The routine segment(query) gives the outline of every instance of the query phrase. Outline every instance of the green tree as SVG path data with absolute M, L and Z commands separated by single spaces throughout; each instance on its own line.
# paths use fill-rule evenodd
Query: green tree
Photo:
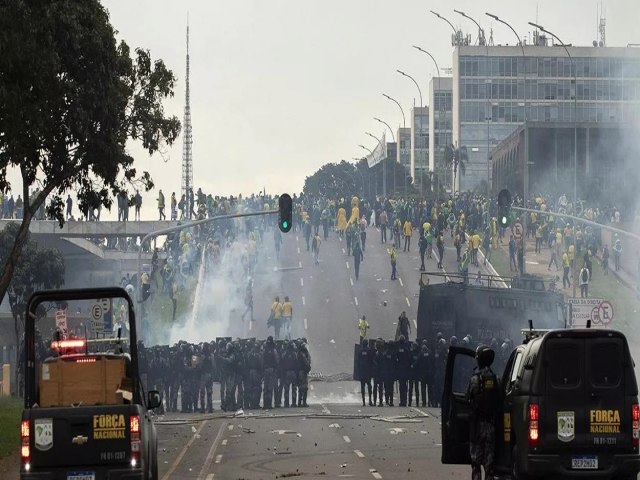
M 447 146 L 444 153 L 445 163 L 449 169 L 450 168 L 453 173 L 453 190 L 455 190 L 457 185 L 457 174 L 459 170 L 461 176 L 464 176 L 466 171 L 466 166 L 469 160 L 467 148 L 466 146 L 456 147 L 458 146 L 452 144 Z
M 133 59 L 124 40 L 118 44 L 106 10 L 97 0 L 6 0 L 0 3 L 0 136 L 0 189 L 5 191 L 10 187 L 7 177 L 8 170 L 17 169 L 21 175 L 24 215 L 0 275 L 0 300 L 7 291 L 28 235 L 29 224 L 40 206 L 49 198 L 47 214 L 63 223 L 63 194 L 74 188 L 81 204 L 98 198 L 103 206 L 110 208 L 113 195 L 135 184 L 148 190 L 154 186 L 148 171 L 138 174 L 126 149 L 128 139 L 138 140 L 151 155 L 165 143 L 171 145 L 181 131 L 179 119 L 165 116 L 162 101 L 173 94 L 175 77 L 161 60 L 152 60 L 149 51 L 138 48 Z M 29 195 L 35 185 L 39 186 L 37 195 Z
M 355 165 L 344 160 L 339 163 L 328 163 L 324 165 L 313 174 L 305 179 L 304 189 L 304 193 L 308 195 L 323 195 L 331 197 L 342 196 L 346 198 L 351 195 L 358 194 L 362 191 L 362 178 Z M 365 176 L 365 186 L 366 184 L 366 173 Z
M 56 249 L 40 249 L 35 241 L 30 239 L 28 235 L 22 248 L 7 291 L 9 303 L 14 322 L 14 328 L 16 345 L 20 346 L 20 339 L 23 332 L 27 301 L 36 290 L 58 288 L 64 284 L 65 265 L 62 253 Z M 11 222 L 0 233 L 0 262 L 5 263 L 12 252 L 15 241 L 19 234 L 20 226 L 17 222 Z

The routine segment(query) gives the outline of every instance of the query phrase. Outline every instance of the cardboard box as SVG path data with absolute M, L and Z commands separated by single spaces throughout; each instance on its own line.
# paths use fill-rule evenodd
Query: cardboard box
M 52 362 L 40 364 L 39 380 L 40 394 L 40 406 L 45 407 L 53 406 L 123 404 L 122 396 L 116 393 L 125 376 L 125 359 L 109 359 L 102 357 L 93 362 L 86 363 L 75 359 L 71 360 L 56 359 Z

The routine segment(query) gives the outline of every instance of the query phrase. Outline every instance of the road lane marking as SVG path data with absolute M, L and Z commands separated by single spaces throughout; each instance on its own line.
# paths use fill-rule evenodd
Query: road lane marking
M 302 268 L 302 263 L 303 262 L 299 261 L 299 268 Z
M 205 479 L 206 472 L 210 470 L 216 450 L 227 425 L 226 421 L 221 424 L 221 425 L 208 453 L 200 473 L 197 478 L 201 480 Z M 227 440 L 222 440 L 222 444 L 226 446 Z M 206 480 L 210 478 L 207 474 Z
M 346 435 L 344 435 L 343 438 L 346 443 L 351 443 L 351 442 L 350 438 Z
M 303 288 L 304 285 L 303 278 L 300 278 L 300 283 Z
M 217 464 L 221 463 L 222 458 L 223 456 L 222 454 L 218 454 L 216 457 L 215 462 Z
M 403 288 L 403 285 L 404 287 L 403 282 L 401 278 L 398 278 L 399 282 Z
M 377 472 L 371 472 L 372 476 L 377 480 L 381 480 L 383 477 Z
M 356 449 L 355 451 L 354 449 L 354 452 L 357 456 L 361 458 L 365 458 L 365 456 L 361 451 Z
M 311 390 L 314 390 L 314 386 L 312 382 L 309 386 L 310 391 Z
M 162 478 L 162 480 L 168 480 L 172 475 L 182 460 L 187 451 L 191 446 L 197 437 L 198 438 L 200 436 L 200 432 L 208 421 L 206 420 L 201 422 L 199 426 L 193 434 L 192 438 L 189 441 L 183 448 L 178 456 L 169 469 Z
M 308 323 L 307 318 L 304 318 L 304 327 L 306 331 L 308 328 Z
M 346 263 L 346 268 L 349 269 L 350 267 L 349 266 L 349 262 L 348 261 L 344 262 Z
M 208 474 L 206 478 L 206 480 L 213 480 L 214 476 L 214 474 L 212 473 L 210 474 Z
M 406 302 L 409 307 L 411 306 L 409 301 L 408 297 L 405 297 Z
M 297 247 L 297 253 L 300 254 L 301 252 L 300 251 L 300 247 Z
M 227 439 L 223 439 L 221 444 L 223 445 L 221 446 L 226 446 L 228 441 Z
M 302 296 L 302 305 L 306 305 L 306 301 L 304 296 Z
M 354 286 L 354 283 L 352 278 L 350 276 L 350 282 L 351 286 Z
M 355 305 L 358 306 L 358 301 L 357 297 L 354 296 Z
M 299 237 L 300 236 L 296 235 L 296 241 L 299 241 Z
M 416 319 L 413 319 L 413 322 L 416 329 L 417 329 L 417 323 Z
M 251 320 L 249 323 L 249 329 L 251 332 L 253 323 Z
M 346 252 L 344 248 L 342 248 L 343 255 L 344 254 L 346 254 Z

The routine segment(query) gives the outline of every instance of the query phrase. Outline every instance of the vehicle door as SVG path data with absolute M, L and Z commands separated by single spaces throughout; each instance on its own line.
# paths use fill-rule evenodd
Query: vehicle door
M 442 430 L 442 464 L 470 464 L 469 441 L 469 427 L 471 408 L 465 397 L 467 386 L 476 365 L 475 352 L 467 348 L 453 346 L 449 348 L 445 372 L 441 414 Z
M 496 464 L 505 465 L 509 465 L 511 461 L 511 444 L 513 436 L 512 428 L 512 417 L 514 392 L 518 389 L 520 380 L 519 375 L 520 368 L 524 357 L 524 346 L 518 346 L 511 354 L 506 363 L 504 371 L 500 377 L 501 385 L 501 408 L 496 417 Z
M 629 387 L 626 383 L 627 374 L 632 367 L 630 358 L 626 354 L 627 349 L 623 337 L 616 335 L 587 338 L 585 343 L 586 363 L 586 379 L 585 386 L 586 394 L 588 430 L 589 434 L 587 441 L 590 446 L 597 447 L 598 452 L 607 453 L 614 453 L 621 450 L 630 450 L 632 446 L 632 410 L 631 401 L 625 393 Z

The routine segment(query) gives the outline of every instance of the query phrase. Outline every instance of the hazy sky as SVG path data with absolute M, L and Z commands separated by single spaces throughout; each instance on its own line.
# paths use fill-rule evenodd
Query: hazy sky
M 181 2 L 160 0 L 103 0 L 115 28 L 131 47 L 150 48 L 153 58 L 161 57 L 178 78 L 175 98 L 166 103 L 166 111 L 183 119 L 185 82 L 185 34 L 188 12 L 191 32 L 191 96 L 193 131 L 194 184 L 207 192 L 224 195 L 257 192 L 265 186 L 268 192 L 301 191 L 305 177 L 324 163 L 363 155 L 360 143 L 374 149 L 375 141 L 364 134 L 365 130 L 380 136 L 384 128 L 372 118 L 378 116 L 395 128 L 403 120 L 396 105 L 382 97 L 382 91 L 394 97 L 402 104 L 407 116 L 417 94 L 414 83 L 395 72 L 399 68 L 414 76 L 419 81 L 426 103 L 429 79 L 436 70 L 428 57 L 410 47 L 416 43 L 432 53 L 442 69 L 451 66 L 450 26 L 428 12 L 432 8 L 477 38 L 477 30 L 471 22 L 452 12 L 454 7 L 477 19 L 489 33 L 491 27 L 495 44 L 514 44 L 513 32 L 483 15 L 487 10 L 509 21 L 522 36 L 532 33 L 526 21 L 537 21 L 573 45 L 590 45 L 597 36 L 597 2 L 588 0 L 559 0 L 523 1 L 502 0 L 441 2 L 418 0 L 186 0 Z M 634 0 L 604 0 L 607 23 L 607 46 L 622 46 L 639 42 L 640 1 Z M 140 169 L 149 170 L 159 188 L 167 193 L 180 191 L 182 137 L 170 150 L 167 164 L 157 155 L 151 158 L 140 148 L 131 147 Z M 144 195 L 147 209 L 156 195 Z

